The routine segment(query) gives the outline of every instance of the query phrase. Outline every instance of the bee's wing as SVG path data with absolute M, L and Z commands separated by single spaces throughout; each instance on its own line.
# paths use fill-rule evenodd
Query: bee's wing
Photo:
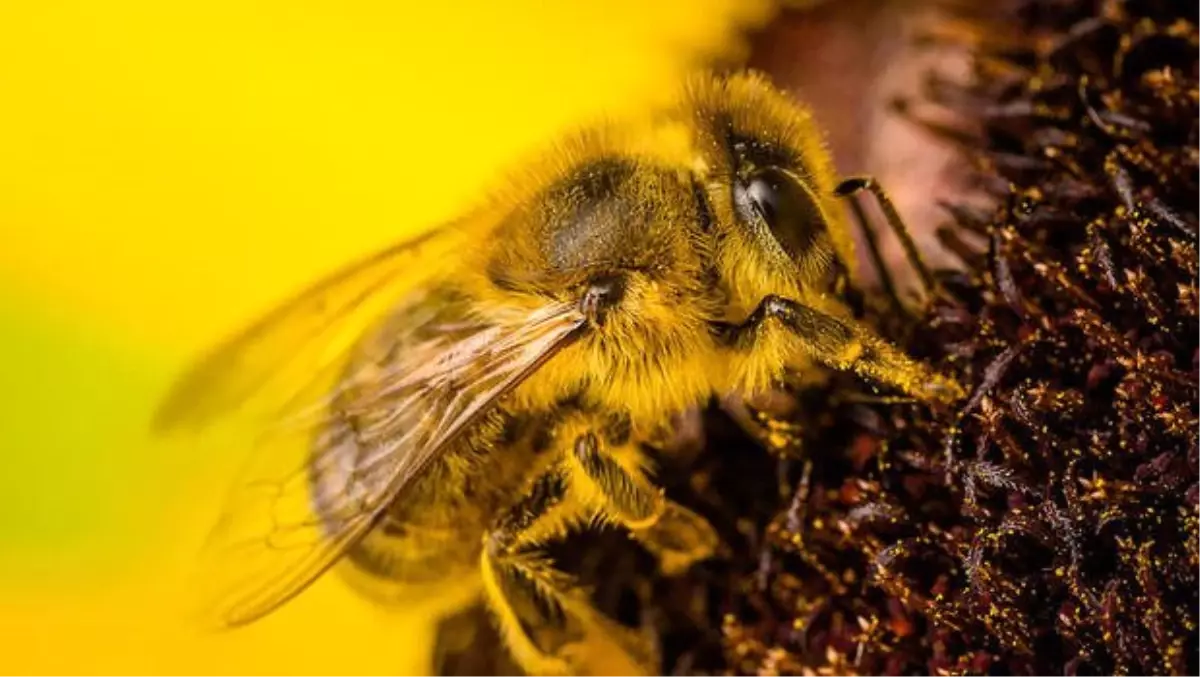
M 307 396 L 323 401 L 353 348 L 379 319 L 394 310 L 396 304 L 442 271 L 430 263 L 444 260 L 465 243 L 467 230 L 452 224 L 395 246 L 346 267 L 305 290 L 211 352 L 177 382 L 156 413 L 153 425 L 159 432 L 203 427 L 232 415 L 270 417 L 319 403 L 302 399 Z
M 427 240 L 387 252 L 322 282 L 217 351 L 181 382 L 160 412 L 159 427 L 190 426 L 237 418 L 248 419 L 255 447 L 204 550 L 204 619 L 223 627 L 250 623 L 297 595 L 346 552 L 435 457 L 499 398 L 575 337 L 584 320 L 574 306 L 550 303 L 516 313 L 501 325 L 469 320 L 448 324 L 423 311 L 422 288 L 408 272 Z M 405 347 L 396 351 L 383 350 L 349 375 L 343 371 L 374 330 L 384 344 Z M 410 323 L 379 333 L 381 318 L 395 314 Z M 435 234 L 433 244 L 440 246 L 447 237 Z M 321 476 L 320 489 L 311 479 Z
M 532 311 L 517 326 L 450 326 L 442 336 L 436 326 L 424 328 L 429 337 L 415 344 L 405 344 L 402 357 L 369 371 L 349 385 L 335 405 L 322 415 L 306 415 L 263 430 L 252 465 L 236 486 L 223 518 L 207 547 L 209 614 L 223 625 L 240 625 L 259 618 L 304 589 L 358 540 L 393 501 L 400 500 L 413 479 L 502 395 L 508 392 L 574 337 L 583 322 L 574 307 L 554 304 Z

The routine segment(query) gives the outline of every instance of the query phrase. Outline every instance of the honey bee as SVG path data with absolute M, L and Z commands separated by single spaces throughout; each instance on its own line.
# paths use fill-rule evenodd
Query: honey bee
M 182 379 L 159 411 L 158 426 L 169 430 L 236 418 L 253 423 L 255 450 L 206 549 L 212 617 L 224 627 L 257 620 L 297 595 L 333 565 L 344 561 L 363 590 L 393 604 L 426 598 L 484 599 L 513 658 L 530 674 L 657 672 L 653 648 L 642 636 L 593 610 L 582 593 L 539 552 L 539 545 L 599 522 L 626 528 L 672 575 L 713 554 L 718 538 L 704 519 L 658 490 L 644 447 L 667 435 L 672 417 L 719 396 L 761 393 L 786 376 L 818 366 L 848 371 L 923 401 L 947 401 L 962 396 L 956 385 L 903 354 L 854 320 L 840 292 L 855 279 L 854 251 L 833 166 L 810 112 L 755 73 L 698 74 L 684 82 L 674 103 L 632 120 L 593 126 L 558 143 L 506 179 L 461 218 L 348 267 L 318 283 L 217 349 Z

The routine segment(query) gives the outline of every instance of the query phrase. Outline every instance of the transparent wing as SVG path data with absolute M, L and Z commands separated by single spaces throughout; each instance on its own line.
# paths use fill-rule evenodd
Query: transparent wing
M 177 382 L 156 413 L 152 426 L 160 432 L 203 427 L 232 415 L 273 417 L 294 408 L 316 404 L 302 399 L 306 394 L 321 400 L 328 394 L 312 392 L 329 386 L 338 377 L 355 344 L 400 301 L 444 270 L 433 263 L 450 259 L 466 240 L 466 230 L 455 225 L 435 230 L 416 239 L 402 243 L 345 268 L 304 291 L 210 353 Z
M 476 323 L 433 324 L 420 327 L 421 341 L 399 343 L 388 359 L 356 372 L 325 413 L 305 412 L 263 430 L 254 459 L 228 501 L 224 517 L 206 547 L 208 617 L 225 626 L 244 624 L 263 616 L 304 589 L 366 533 L 384 509 L 399 499 L 430 462 L 500 398 L 573 339 L 584 322 L 574 306 L 551 304 L 527 312 L 518 324 L 501 326 Z
M 514 387 L 573 337 L 583 321 L 574 307 L 555 304 L 513 311 L 511 316 L 489 324 L 462 313 L 448 317 L 430 295 L 441 269 L 430 262 L 460 260 L 468 228 L 445 228 L 357 263 L 313 286 L 210 354 L 176 384 L 155 416 L 154 426 L 161 432 L 228 425 L 254 448 L 204 549 L 201 565 L 205 621 L 224 627 L 250 623 L 299 593 L 352 546 L 434 458 L 503 394 Z

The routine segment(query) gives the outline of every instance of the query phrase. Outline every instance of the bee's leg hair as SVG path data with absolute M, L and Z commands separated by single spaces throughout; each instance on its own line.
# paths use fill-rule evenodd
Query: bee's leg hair
M 840 197 L 851 198 L 853 206 L 858 204 L 853 196 L 864 190 L 871 192 L 876 199 L 889 225 L 899 240 L 911 265 L 918 274 L 927 293 L 936 287 L 935 280 L 914 241 L 903 220 L 886 192 L 872 176 L 858 176 L 845 179 L 835 188 L 835 194 Z M 877 250 L 877 243 L 872 242 L 873 238 L 871 234 L 867 234 L 868 245 L 872 248 L 873 256 L 882 276 L 887 275 L 887 270 Z M 868 226 L 860 207 L 856 207 L 855 213 L 865 231 L 873 232 Z M 886 279 L 882 277 L 880 281 L 890 285 L 890 275 Z M 895 291 L 893 286 L 891 291 L 894 296 Z
M 531 675 L 580 674 L 596 664 L 598 655 L 603 655 L 609 670 L 632 674 L 654 672 L 653 651 L 638 634 L 620 626 L 593 609 L 585 595 L 567 575 L 555 569 L 550 561 L 536 550 L 536 546 L 545 537 L 559 536 L 579 508 L 567 497 L 563 469 L 557 466 L 537 480 L 521 501 L 497 520 L 492 530 L 485 536 L 481 564 L 485 600 L 497 623 L 499 634 L 522 669 Z
M 961 387 L 953 381 L 937 374 L 861 326 L 783 297 L 767 295 L 745 321 L 738 325 L 721 325 L 717 329 L 725 344 L 737 350 L 752 350 L 758 335 L 768 321 L 774 321 L 794 334 L 799 340 L 802 350 L 821 363 L 838 370 L 852 370 L 863 378 L 897 388 L 906 394 L 923 401 L 954 402 L 964 396 Z
M 499 633 L 516 661 L 530 674 L 567 674 L 572 671 L 563 658 L 553 654 L 560 646 L 540 646 L 528 629 L 545 629 L 563 627 L 562 590 L 569 586 L 564 576 L 551 568 L 547 562 L 528 549 L 526 531 L 565 499 L 565 486 L 561 473 L 553 470 L 536 479 L 524 498 L 498 519 L 485 537 L 481 560 L 485 599 L 497 623 Z
M 649 550 L 658 557 L 662 571 L 668 575 L 682 573 L 694 562 L 709 557 L 719 543 L 715 532 L 704 518 L 663 496 L 663 492 L 646 478 L 644 457 L 636 445 L 628 443 L 612 446 L 604 444 L 595 433 L 587 432 L 577 437 L 571 451 L 572 489 L 602 518 L 622 525 Z

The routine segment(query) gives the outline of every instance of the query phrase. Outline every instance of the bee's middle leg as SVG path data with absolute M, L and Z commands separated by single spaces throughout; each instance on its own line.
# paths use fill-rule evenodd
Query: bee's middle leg
M 585 432 L 575 439 L 571 453 L 571 487 L 591 509 L 601 517 L 624 526 L 648 549 L 658 557 L 661 569 L 668 575 L 681 573 L 695 562 L 711 556 L 719 542 L 716 533 L 705 519 L 692 511 L 664 497 L 662 490 L 654 486 L 645 476 L 645 463 L 642 453 L 635 443 L 610 444 L 593 432 Z

